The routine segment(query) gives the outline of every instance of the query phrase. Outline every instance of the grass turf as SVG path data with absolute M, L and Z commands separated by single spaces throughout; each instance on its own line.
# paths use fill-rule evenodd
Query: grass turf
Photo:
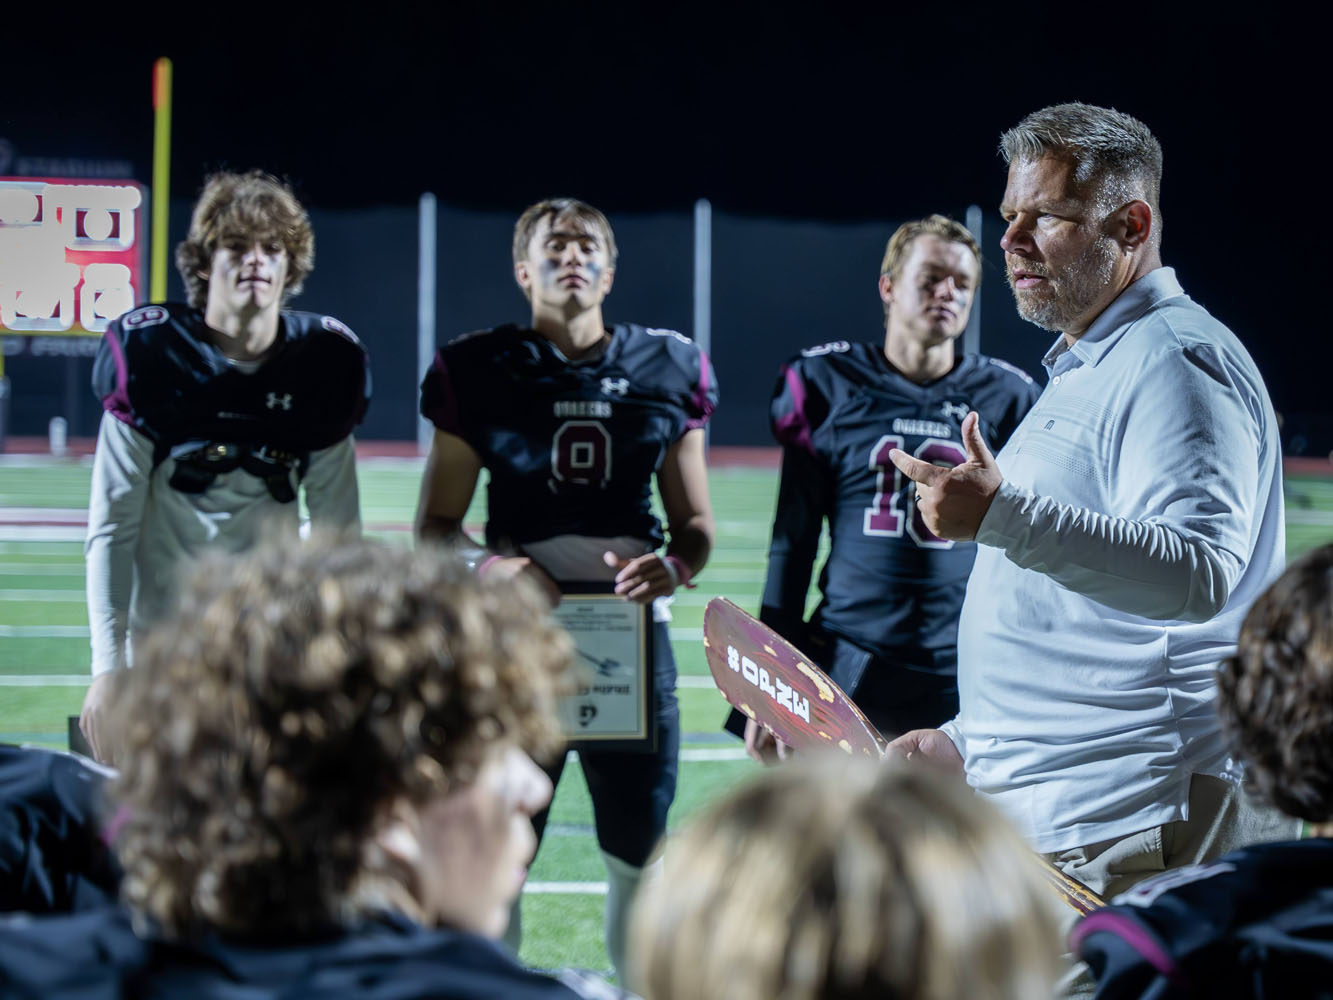
M 65 747 L 67 716 L 77 713 L 89 664 L 81 541 L 75 527 L 64 538 L 41 539 L 0 523 L 0 740 Z M 597 890 L 604 876 L 593 835 L 591 805 L 576 762 L 570 762 L 553 803 L 550 831 L 532 870 L 532 883 L 574 883 L 574 890 L 525 893 L 523 959 L 535 965 L 610 968 L 602 943 L 602 896 Z M 757 610 L 776 488 L 776 473 L 765 469 L 721 468 L 709 473 L 718 526 L 717 548 L 695 591 L 682 592 L 673 609 L 673 646 L 682 678 L 708 675 L 699 638 L 704 604 L 714 596 L 727 596 L 748 609 Z M 738 747 L 719 727 L 726 710 L 718 693 L 705 687 L 679 688 L 684 739 L 678 794 L 669 818 L 672 829 L 707 802 L 742 780 L 753 767 L 748 761 L 692 759 L 692 751 Z M 0 458 L 0 508 L 40 508 L 51 512 L 85 510 L 91 469 L 87 461 L 7 462 Z M 368 533 L 406 546 L 420 482 L 420 462 L 371 458 L 359 468 L 363 517 Z M 1333 480 L 1311 476 L 1289 476 L 1287 481 L 1289 557 L 1333 539 Z M 479 525 L 485 518 L 481 489 L 467 522 Z M 22 521 L 42 521 L 41 510 L 25 512 Z

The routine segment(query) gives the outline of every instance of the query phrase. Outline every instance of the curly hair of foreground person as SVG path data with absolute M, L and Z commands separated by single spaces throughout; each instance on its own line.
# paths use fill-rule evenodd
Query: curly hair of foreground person
M 366 542 L 312 542 L 274 541 L 243 557 L 211 556 L 199 562 L 175 614 L 141 642 L 116 700 L 123 769 L 114 794 L 125 818 L 115 844 L 125 870 L 123 896 L 135 911 L 175 937 L 203 929 L 254 934 L 272 930 L 293 932 L 330 925 L 355 913 L 354 890 L 368 867 L 367 846 L 399 801 L 417 803 L 467 785 L 494 746 L 509 741 L 538 756 L 560 745 L 554 705 L 572 652 L 567 635 L 550 621 L 546 600 L 523 582 L 481 583 L 458 561 L 439 550 L 413 551 Z
M 1052 891 L 1043 882 L 1030 852 L 994 808 L 979 799 L 963 783 L 928 768 L 814 754 L 771 769 L 711 807 L 667 844 L 665 877 L 640 899 L 633 928 L 634 986 L 648 1000 L 1015 1000 L 1051 995 L 1060 945 Z
M 1333 545 L 1321 546 L 1299 559 L 1253 604 L 1245 619 L 1235 654 L 1220 664 L 1218 709 L 1232 745 L 1245 764 L 1247 777 L 1259 793 L 1287 814 L 1318 824 L 1333 820 Z

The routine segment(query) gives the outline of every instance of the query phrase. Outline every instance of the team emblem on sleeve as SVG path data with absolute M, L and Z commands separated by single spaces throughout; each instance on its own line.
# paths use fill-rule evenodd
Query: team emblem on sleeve
M 337 319 L 331 316 L 323 315 L 320 321 L 322 327 L 331 332 L 336 333 L 355 343 L 359 342 L 353 332 L 347 326 Z
M 149 305 L 136 310 L 123 317 L 120 322 L 124 328 L 129 329 L 146 326 L 158 325 L 167 321 L 169 317 L 168 311 L 160 305 Z
M 670 329 L 650 328 L 646 328 L 645 333 L 651 336 L 663 337 L 667 336 L 675 338 L 679 342 L 687 344 L 692 344 L 691 340 L 678 332 Z
M 850 350 L 851 344 L 846 341 L 837 341 L 803 349 L 800 352 L 803 357 L 811 358 L 832 353 L 844 353 Z

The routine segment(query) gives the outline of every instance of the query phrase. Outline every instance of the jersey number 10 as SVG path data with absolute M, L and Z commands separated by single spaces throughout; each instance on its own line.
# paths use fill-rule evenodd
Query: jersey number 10
M 930 532 L 916 506 L 914 487 L 908 495 L 905 487 L 914 486 L 889 459 L 889 451 L 904 448 L 904 438 L 896 435 L 883 435 L 870 452 L 869 467 L 876 475 L 876 491 L 872 505 L 864 510 L 863 533 L 870 536 L 902 537 L 905 529 L 916 544 L 923 547 L 946 549 L 953 547 L 954 541 L 942 539 Z M 914 457 L 951 469 L 967 459 L 959 443 L 928 437 L 913 453 Z M 904 505 L 910 506 L 910 517 L 904 511 Z

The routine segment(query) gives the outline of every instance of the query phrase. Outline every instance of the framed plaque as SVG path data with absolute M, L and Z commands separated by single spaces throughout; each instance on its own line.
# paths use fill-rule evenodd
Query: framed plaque
M 573 668 L 576 690 L 562 699 L 559 707 L 562 724 L 571 748 L 610 749 L 651 752 L 656 746 L 655 716 L 653 712 L 652 606 L 628 601 L 612 592 L 609 585 L 587 584 L 562 588 L 562 601 L 553 614 L 570 635 L 575 649 Z

